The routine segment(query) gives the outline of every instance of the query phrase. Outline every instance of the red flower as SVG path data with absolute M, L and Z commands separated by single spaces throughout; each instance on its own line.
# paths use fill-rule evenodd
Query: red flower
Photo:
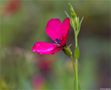
M 10 0 L 8 4 L 6 6 L 4 11 L 5 15 L 10 15 L 16 12 L 20 9 L 21 1 L 22 0 Z
M 49 20 L 46 26 L 46 32 L 48 35 L 53 41 L 53 43 L 43 42 L 40 41 L 35 43 L 33 47 L 32 46 L 32 51 L 40 54 L 53 54 L 63 49 L 63 48 L 66 44 L 66 39 L 67 41 L 68 34 L 70 27 L 70 20 L 71 19 L 67 18 L 62 22 L 57 18 L 52 18 L 54 19 Z
M 39 75 L 35 76 L 33 76 L 32 81 L 33 89 L 36 90 L 44 90 L 42 89 L 45 83 L 45 80 L 43 76 Z

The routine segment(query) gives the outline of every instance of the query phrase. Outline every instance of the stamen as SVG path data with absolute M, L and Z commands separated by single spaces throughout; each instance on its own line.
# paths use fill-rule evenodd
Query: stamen
M 57 39 L 56 38 L 55 43 L 60 44 L 61 42 L 61 40 Z
M 53 41 L 52 42 L 57 44 L 60 45 L 61 44 L 61 40 L 57 39 L 56 39 Z

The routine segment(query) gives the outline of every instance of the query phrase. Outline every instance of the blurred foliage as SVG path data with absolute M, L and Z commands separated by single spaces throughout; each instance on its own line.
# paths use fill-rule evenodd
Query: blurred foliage
M 71 62 L 68 57 L 65 56 L 63 52 L 61 52 L 57 54 L 49 56 L 50 55 L 40 56 L 32 53 L 31 48 L 32 47 L 34 42 L 41 40 L 45 41 L 46 40 L 50 40 L 48 36 L 46 35 L 45 30 L 45 26 L 47 22 L 50 18 L 57 17 L 62 19 L 62 20 L 66 17 L 64 12 L 66 9 L 68 3 L 70 2 L 78 13 L 80 17 L 84 15 L 84 20 L 82 26 L 79 37 L 79 42 L 81 54 L 79 59 L 80 63 L 79 71 L 81 87 L 82 90 L 93 90 L 103 88 L 111 88 L 111 72 L 110 74 L 111 68 L 110 69 L 111 63 L 111 36 L 110 38 L 111 32 L 111 28 L 110 24 L 111 18 L 110 19 L 111 14 L 110 12 L 111 4 L 111 0 L 20 0 L 23 2 L 22 3 L 19 10 L 15 13 L 9 16 L 7 16 L 3 15 L 4 8 L 10 0 L 0 0 L 0 90 L 36 90 L 53 90 L 57 89 L 66 90 L 73 90 L 73 71 Z M 44 79 L 42 84 L 41 81 L 37 81 L 37 85 L 39 85 L 42 87 L 35 87 L 32 82 L 33 82 L 33 77 L 39 75 Z M 70 32 L 68 42 L 74 42 L 71 38 L 73 34 L 71 33 Z M 47 63 L 44 64 L 45 61 L 40 58 L 43 57 Z M 43 63 L 43 64 L 40 64 L 40 68 L 38 65 L 39 63 Z M 50 68 L 46 68 L 49 67 L 50 65 Z M 102 66 L 100 65 L 103 64 Z

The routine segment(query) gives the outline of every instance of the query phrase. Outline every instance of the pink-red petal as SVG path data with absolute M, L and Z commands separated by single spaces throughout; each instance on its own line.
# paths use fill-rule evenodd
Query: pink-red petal
M 46 32 L 48 35 L 53 41 L 57 40 L 57 39 L 61 41 L 61 45 L 65 44 L 67 39 L 69 28 L 70 30 L 70 22 L 69 18 L 67 18 L 62 22 L 57 18 L 52 18 L 54 19 L 50 19 L 47 24 L 46 28 Z
M 21 0 L 9 0 L 9 2 L 6 6 L 4 12 L 5 15 L 9 15 L 13 14 L 19 10 L 21 6 Z
M 61 39 L 61 33 L 60 35 L 61 25 L 61 21 L 57 18 L 53 18 L 49 20 L 46 26 L 46 32 L 50 38 L 54 41 L 56 39 Z
M 53 54 L 61 50 L 60 46 L 59 48 L 57 44 L 50 43 L 44 42 L 36 42 L 32 48 L 32 51 L 37 53 L 40 54 Z
M 62 44 L 61 42 L 62 45 L 65 44 L 68 37 L 68 35 L 70 28 L 70 20 L 71 19 L 67 18 L 63 21 L 61 28 L 62 26 L 61 30 L 62 29 L 61 31 L 62 35 Z

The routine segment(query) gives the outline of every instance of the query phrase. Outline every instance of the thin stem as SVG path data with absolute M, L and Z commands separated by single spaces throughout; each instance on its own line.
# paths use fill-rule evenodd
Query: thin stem
M 75 62 L 75 66 L 74 64 L 75 68 L 75 80 L 76 84 L 75 82 L 76 87 L 75 85 L 76 89 L 77 90 L 79 90 L 79 86 L 78 75 L 78 60 L 76 58 Z
M 75 47 L 78 47 L 78 44 L 77 35 L 75 35 Z
M 79 90 L 79 86 L 78 73 L 78 58 L 74 57 L 75 60 L 74 63 L 75 77 L 75 87 L 76 89 L 74 90 Z M 77 34 L 76 36 L 75 34 L 75 46 L 77 49 L 78 45 Z
M 75 59 L 75 62 L 73 56 L 71 56 L 72 62 L 74 73 L 74 90 L 79 90 L 79 86 L 78 75 L 78 61 L 79 60 Z

